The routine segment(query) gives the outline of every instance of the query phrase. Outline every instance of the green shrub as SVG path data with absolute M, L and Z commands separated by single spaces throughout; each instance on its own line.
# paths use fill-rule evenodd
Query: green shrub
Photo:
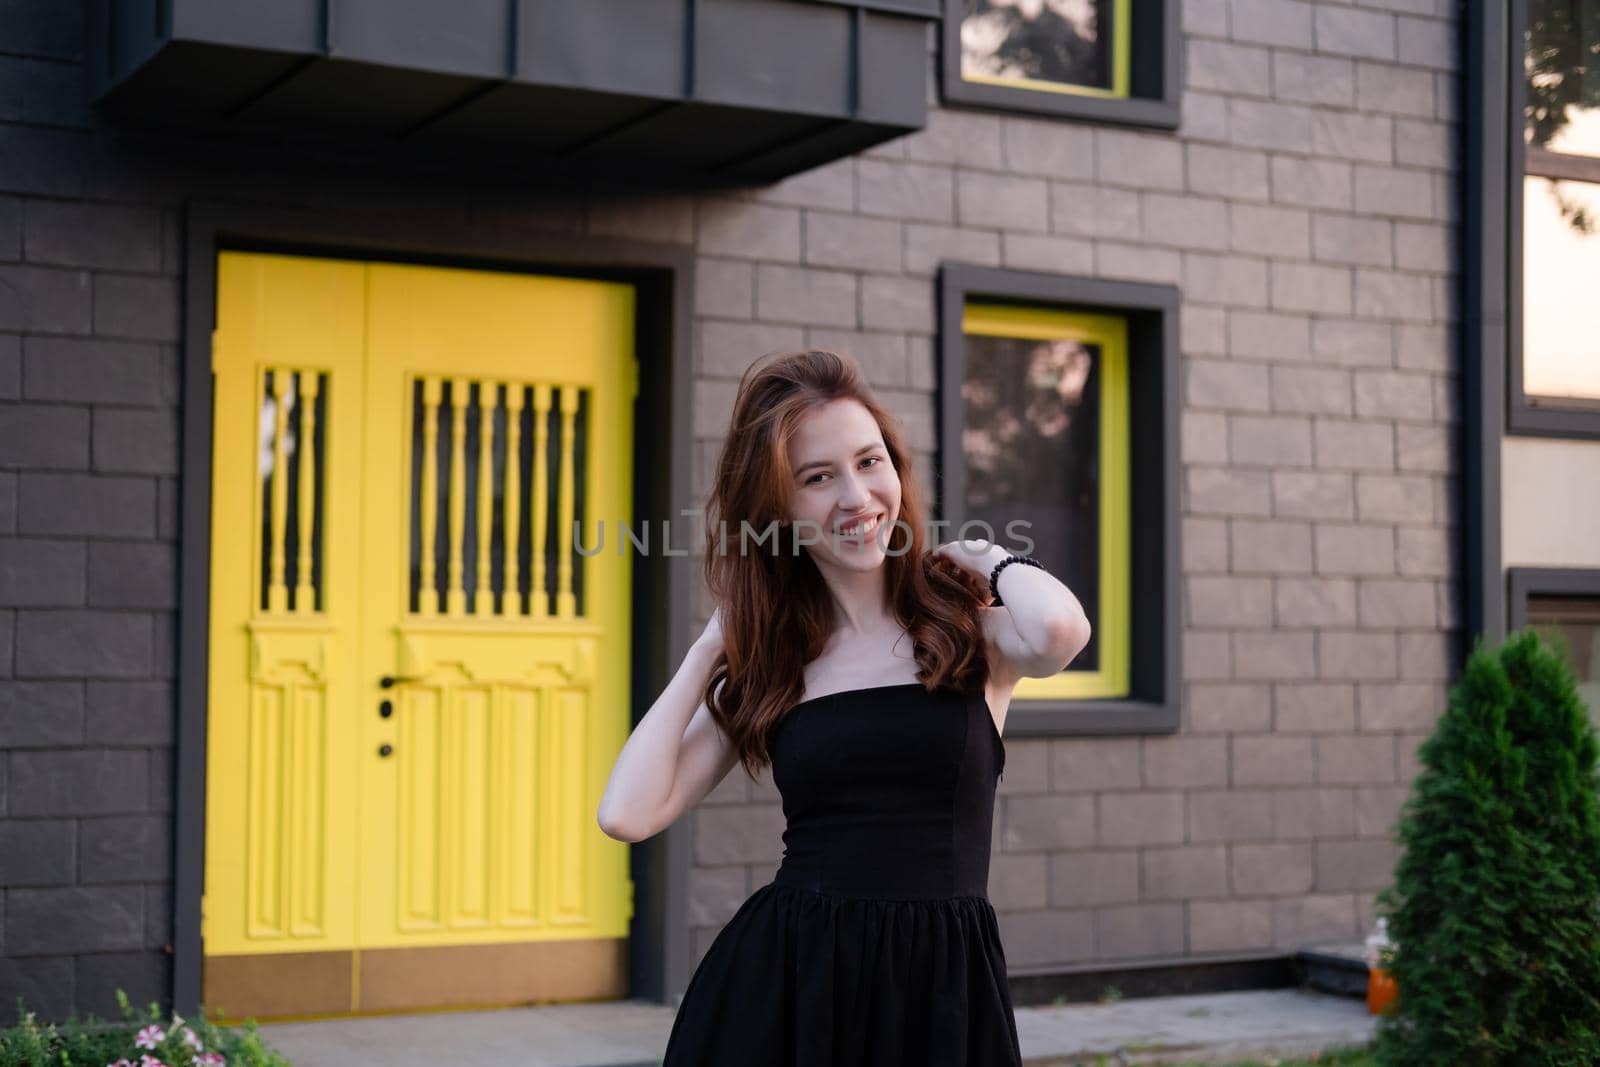
M 1600 1064 L 1600 805 L 1596 775 L 1598 742 L 1566 662 L 1526 629 L 1513 635 L 1494 653 L 1477 644 L 1449 695 L 1448 708 L 1419 750 L 1420 769 L 1401 814 L 1396 835 L 1403 848 L 1394 883 L 1377 897 L 1396 947 L 1390 966 L 1400 988 L 1396 1014 L 1379 1019 L 1375 1052 L 1385 1065 Z
M 146 1057 L 168 1067 L 290 1067 L 288 1060 L 264 1044 L 252 1019 L 241 1030 L 221 1027 L 203 1017 L 189 1021 L 177 1015 L 164 1023 L 157 1003 L 152 1002 L 143 1016 L 137 1013 L 120 987 L 115 994 L 124 1018 L 122 1022 L 102 1022 L 92 1015 L 80 1021 L 74 1013 L 64 1024 L 40 1026 L 18 998 L 17 1003 L 19 1025 L 0 1031 L 0 1067 L 105 1067 L 123 1062 L 130 1067 L 146 1067 Z

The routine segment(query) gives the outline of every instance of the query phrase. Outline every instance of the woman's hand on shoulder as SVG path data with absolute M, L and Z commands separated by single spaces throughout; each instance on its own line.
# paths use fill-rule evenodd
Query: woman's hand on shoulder
M 982 585 L 982 627 L 991 656 L 991 669 L 1016 679 L 1023 677 L 1052 677 L 1087 644 L 1087 624 L 1071 626 L 1071 637 L 1064 635 L 1064 626 L 1036 618 L 1043 609 L 1037 595 L 1031 605 L 1022 608 L 1022 622 L 1028 637 L 1018 628 L 1018 606 L 1008 601 L 1005 607 L 997 607 L 990 579 L 995 567 L 1013 553 L 1001 546 L 987 540 L 970 540 L 942 544 L 936 552 L 963 567 Z M 1060 597 L 1072 606 L 1055 617 L 1083 619 L 1082 609 L 1070 591 L 1047 571 L 1042 571 L 1043 578 L 1035 579 L 1056 587 Z
M 947 559 L 969 573 L 981 588 L 982 601 L 978 611 L 982 631 L 989 655 L 990 685 L 998 692 L 1009 694 L 1021 677 L 1048 677 L 1059 671 L 1060 665 L 1028 644 L 1017 628 L 1014 616 L 1007 608 L 993 606 L 993 593 L 988 581 L 994 566 L 1011 554 L 1005 547 L 984 539 L 969 539 L 948 542 L 939 546 L 932 554 Z
M 1009 554 L 1003 547 L 985 539 L 968 539 L 947 542 L 936 548 L 932 554 L 950 560 L 980 580 L 984 588 L 987 600 L 992 600 L 992 594 L 988 590 L 988 580 L 994 566 Z

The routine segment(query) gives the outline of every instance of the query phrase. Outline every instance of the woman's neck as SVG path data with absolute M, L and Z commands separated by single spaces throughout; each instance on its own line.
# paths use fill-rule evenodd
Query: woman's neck
M 857 633 L 876 633 L 891 622 L 884 582 L 889 569 L 879 566 L 869 571 L 850 571 L 841 568 L 822 575 L 834 597 L 834 632 Z

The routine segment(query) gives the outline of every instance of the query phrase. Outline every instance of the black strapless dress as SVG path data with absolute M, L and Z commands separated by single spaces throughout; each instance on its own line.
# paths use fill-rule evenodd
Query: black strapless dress
M 669 1037 L 662 1067 L 1020 1067 L 1021 1057 L 998 925 L 987 891 L 995 791 L 1006 752 L 983 695 L 904 684 L 840 691 L 800 702 L 779 723 L 771 743 L 772 771 L 786 814 L 783 861 L 771 882 L 754 891 L 716 936 L 690 980 Z

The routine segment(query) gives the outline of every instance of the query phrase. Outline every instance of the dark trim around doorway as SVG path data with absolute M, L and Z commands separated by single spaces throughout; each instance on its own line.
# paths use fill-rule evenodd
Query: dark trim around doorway
M 513 232 L 487 224 L 355 220 L 334 211 L 192 202 L 187 207 L 183 331 L 178 722 L 175 754 L 173 1006 L 181 1014 L 199 1011 L 203 952 L 200 917 L 204 870 L 212 398 L 211 369 L 218 250 L 235 249 L 559 274 L 633 283 L 638 293 L 636 346 L 641 376 L 635 420 L 635 515 L 661 520 L 691 497 L 693 254 L 682 246 L 562 234 Z M 684 990 L 693 966 L 687 922 L 690 826 L 686 820 L 631 848 L 630 865 L 637 896 L 630 938 L 630 986 L 634 996 L 665 1001 Z M 641 554 L 634 569 L 631 725 L 637 722 L 688 650 L 694 565 L 687 551 L 683 555 Z

